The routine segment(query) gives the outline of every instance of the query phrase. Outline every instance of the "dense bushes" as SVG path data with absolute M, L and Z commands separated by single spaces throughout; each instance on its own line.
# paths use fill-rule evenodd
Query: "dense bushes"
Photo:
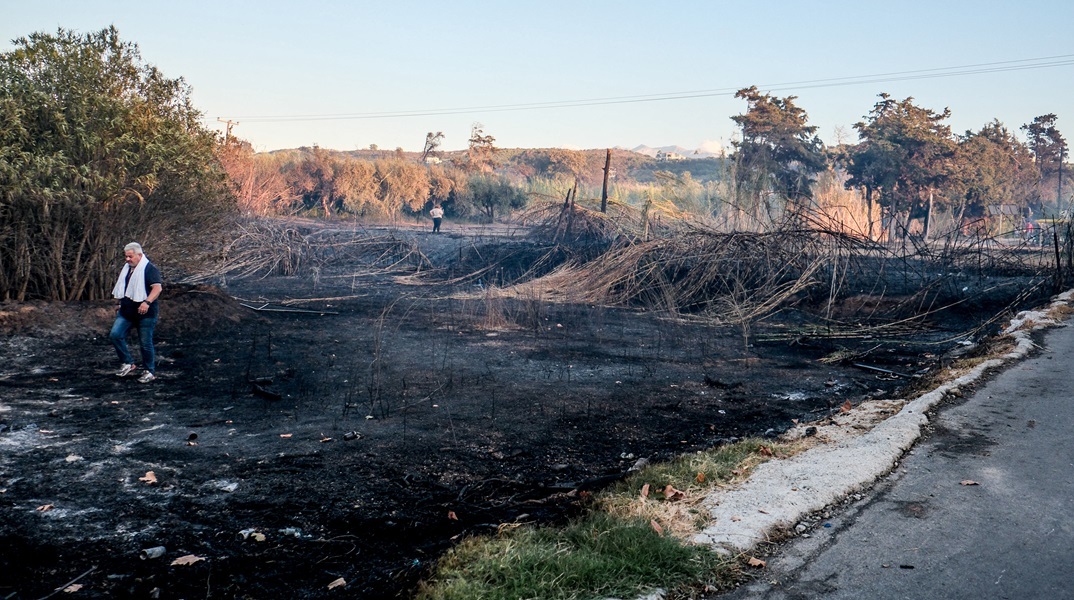
M 135 239 L 147 244 L 148 251 L 179 257 L 197 246 L 193 230 L 205 235 L 231 206 L 215 154 L 215 135 L 200 125 L 200 115 L 190 104 L 188 86 L 180 79 L 168 79 L 155 68 L 142 62 L 136 45 L 122 42 L 114 28 L 80 36 L 62 29 L 53 35 L 37 33 L 14 41 L 14 49 L 0 55 L 0 299 L 44 298 L 65 300 L 101 298 L 111 289 L 123 244 Z

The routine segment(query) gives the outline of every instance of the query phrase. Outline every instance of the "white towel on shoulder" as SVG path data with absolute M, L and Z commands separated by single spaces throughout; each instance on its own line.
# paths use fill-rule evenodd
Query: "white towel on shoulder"
M 125 285 L 126 276 L 130 270 L 130 264 L 125 264 L 120 274 L 117 282 L 112 292 L 114 298 L 119 299 L 127 297 L 139 303 L 147 299 L 147 295 L 145 281 L 145 269 L 149 262 L 148 257 L 143 254 L 141 259 L 136 266 L 128 284 Z

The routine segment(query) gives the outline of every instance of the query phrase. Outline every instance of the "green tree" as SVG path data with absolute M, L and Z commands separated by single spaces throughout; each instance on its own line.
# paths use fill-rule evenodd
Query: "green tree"
M 1041 180 L 1058 172 L 1061 156 L 1067 156 L 1067 143 L 1056 126 L 1057 116 L 1053 113 L 1036 117 L 1031 123 L 1022 126 L 1022 130 L 1027 134 L 1029 147 L 1033 154 Z
M 13 41 L 13 49 L 0 55 L 0 298 L 96 299 L 104 297 L 111 288 L 122 245 L 134 239 L 143 242 L 159 261 L 194 252 L 233 206 L 224 183 L 224 174 L 215 156 L 216 135 L 201 125 L 201 115 L 190 103 L 190 89 L 182 79 L 170 79 L 142 60 L 136 45 L 122 41 L 115 27 L 110 28 L 83 35 L 61 29 L 54 34 L 36 33 Z
M 1037 174 L 1030 149 L 1002 124 L 997 119 L 975 132 L 968 131 L 959 138 L 953 172 L 948 184 L 946 193 L 957 205 L 953 207 L 957 223 L 961 222 L 963 216 L 982 217 L 987 206 L 991 204 L 1015 205 L 1024 208 L 1040 208 L 1031 206 L 1037 180 Z
M 796 97 L 777 98 L 769 94 L 761 94 L 755 86 L 738 90 L 735 97 L 747 100 L 746 114 L 731 117 L 741 128 L 742 140 L 734 142 L 739 178 L 753 194 L 763 194 L 770 189 L 793 205 L 812 198 L 812 183 L 817 175 L 827 167 L 823 144 L 816 134 L 817 127 L 808 125 L 808 114 L 795 104 Z
M 861 142 L 850 152 L 847 187 L 864 188 L 869 199 L 880 192 L 878 203 L 882 207 L 885 224 L 896 223 L 895 234 L 901 237 L 906 235 L 911 218 L 921 216 L 925 218 L 923 236 L 928 236 L 935 192 L 945 186 L 954 169 L 955 141 L 949 126 L 943 123 L 950 115 L 949 108 L 940 113 L 913 105 L 913 97 L 898 102 L 884 92 L 864 121 L 854 124 Z
M 1065 209 L 1058 195 L 1059 191 L 1057 179 L 1061 176 L 1063 158 L 1069 156 L 1067 142 L 1056 127 L 1057 115 L 1050 113 L 1035 118 L 1031 123 L 1021 126 L 1028 136 L 1028 144 L 1033 154 L 1038 174 L 1038 187 L 1034 203 L 1041 205 L 1055 196 L 1058 209 Z
M 470 177 L 464 190 L 459 196 L 456 208 L 456 212 L 462 216 L 468 216 L 475 213 L 483 215 L 490 222 L 494 222 L 497 212 L 523 207 L 526 203 L 526 197 L 524 193 L 515 187 L 505 178 L 488 174 L 478 174 Z

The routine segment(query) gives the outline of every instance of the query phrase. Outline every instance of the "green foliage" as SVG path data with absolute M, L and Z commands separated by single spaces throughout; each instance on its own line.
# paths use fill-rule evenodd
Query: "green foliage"
M 620 482 L 608 490 L 607 494 L 635 497 L 641 485 L 648 483 L 654 491 L 670 485 L 679 490 L 688 491 L 695 488 L 704 489 L 727 483 L 740 476 L 751 466 L 751 462 L 758 464 L 775 454 L 791 452 L 787 445 L 751 438 L 732 444 L 727 444 L 711 450 L 681 456 L 669 462 L 651 465 Z M 698 473 L 705 475 L 699 482 Z
M 195 232 L 205 233 L 221 221 L 220 214 L 231 209 L 221 171 L 214 157 L 215 136 L 200 125 L 200 113 L 191 106 L 188 86 L 180 79 L 168 79 L 154 67 L 143 63 L 135 45 L 121 41 L 114 26 L 82 36 L 62 29 L 55 34 L 36 33 L 13 41 L 14 49 L 0 55 L 0 266 L 0 298 L 93 299 L 103 297 L 111 287 L 116 260 L 125 241 L 138 240 L 160 259 L 175 258 L 200 245 Z
M 913 98 L 896 101 L 887 94 L 880 94 L 881 99 L 862 122 L 854 125 L 862 142 L 850 152 L 847 169 L 850 176 L 846 186 L 866 189 L 866 197 L 872 202 L 875 192 L 880 192 L 878 202 L 887 212 L 889 218 L 902 216 L 897 233 L 906 232 L 908 221 L 915 211 L 920 211 L 926 199 L 935 191 L 944 187 L 954 171 L 955 140 L 948 125 L 943 123 L 950 115 L 949 108 L 940 113 L 913 105 Z
M 667 588 L 708 581 L 722 574 L 726 577 L 736 570 L 732 559 L 722 559 L 706 548 L 684 545 L 673 538 L 661 536 L 647 522 L 617 519 L 600 513 L 561 529 L 547 528 L 509 531 L 492 538 L 474 538 L 465 541 L 442 559 L 432 580 L 417 596 L 423 600 L 517 600 L 523 598 L 538 598 L 545 600 L 631 597 L 658 587 Z
M 1027 133 L 1029 140 L 1029 146 L 1033 154 L 1041 179 L 1059 171 L 1060 157 L 1067 155 L 1067 143 L 1056 127 L 1057 116 L 1053 113 L 1036 117 L 1031 123 L 1022 126 L 1022 130 Z
M 741 184 L 759 194 L 771 189 L 790 202 L 798 202 L 812 197 L 811 185 L 817 174 L 825 169 L 827 165 L 822 141 L 816 134 L 817 127 L 807 125 L 808 115 L 794 103 L 795 96 L 780 98 L 760 93 L 755 86 L 737 91 L 736 97 L 747 100 L 748 106 L 746 114 L 731 117 L 742 129 L 742 140 L 735 142 Z
M 984 126 L 979 132 L 968 132 L 960 138 L 956 154 L 955 169 L 946 193 L 959 203 L 957 212 L 966 216 L 983 217 L 987 205 L 1015 205 L 1021 207 L 1028 207 L 1034 194 L 1037 181 L 1037 174 L 1030 149 L 997 120 Z
M 525 206 L 527 199 L 524 193 L 504 177 L 488 174 L 478 174 L 470 177 L 464 190 L 458 197 L 454 207 L 455 213 L 464 217 L 479 214 L 483 215 L 488 222 L 493 222 L 497 213 Z

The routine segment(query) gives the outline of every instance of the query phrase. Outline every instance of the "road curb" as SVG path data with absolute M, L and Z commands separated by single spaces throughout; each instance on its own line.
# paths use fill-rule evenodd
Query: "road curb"
M 716 490 L 703 500 L 701 507 L 709 512 L 712 523 L 692 538 L 694 543 L 709 545 L 722 554 L 747 552 L 781 532 L 791 531 L 803 517 L 833 504 L 871 483 L 897 466 L 901 456 L 915 444 L 928 420 L 926 412 L 936 406 L 946 395 L 978 380 L 989 370 L 1008 366 L 1028 355 L 1034 347 L 1030 332 L 1059 324 L 1061 308 L 1070 306 L 1074 289 L 1058 295 L 1045 309 L 1022 311 L 1001 332 L 1015 341 L 1015 347 L 1005 354 L 982 362 L 966 373 L 906 403 L 898 413 L 882 421 L 863 434 L 849 439 L 812 448 L 786 459 L 769 461 L 757 467 L 748 480 L 734 487 Z

